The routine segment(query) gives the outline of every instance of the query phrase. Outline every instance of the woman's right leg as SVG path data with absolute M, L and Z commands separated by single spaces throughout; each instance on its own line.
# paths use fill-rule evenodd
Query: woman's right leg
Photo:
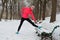
M 21 18 L 21 21 L 17 31 L 19 32 L 19 30 L 20 30 L 23 23 L 25 19 L 23 18 Z

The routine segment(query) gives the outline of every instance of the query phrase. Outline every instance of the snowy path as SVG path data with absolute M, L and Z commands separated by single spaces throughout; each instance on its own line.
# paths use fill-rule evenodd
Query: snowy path
M 40 39 L 35 33 L 34 27 L 31 27 L 33 26 L 26 21 L 24 22 L 21 29 L 19 33 L 21 33 L 17 35 L 17 34 L 14 33 L 16 32 L 19 25 L 19 22 L 21 21 L 17 20 L 13 20 L 15 21 L 12 20 L 10 21 L 1 21 L 0 24 L 0 40 L 39 40 Z

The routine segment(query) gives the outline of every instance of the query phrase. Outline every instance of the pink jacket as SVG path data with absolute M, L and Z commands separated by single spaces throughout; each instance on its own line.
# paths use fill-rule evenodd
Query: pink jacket
M 21 10 L 21 14 L 22 12 L 21 16 L 24 18 L 29 18 L 29 14 L 31 16 L 34 21 L 36 21 L 36 20 L 33 13 L 31 8 L 27 7 L 23 7 Z

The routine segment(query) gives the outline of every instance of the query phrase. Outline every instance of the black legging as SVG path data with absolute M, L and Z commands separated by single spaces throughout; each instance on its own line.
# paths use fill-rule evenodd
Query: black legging
M 39 27 L 33 23 L 29 18 L 21 18 L 21 21 L 17 31 L 19 32 L 19 30 L 20 30 L 22 25 L 24 21 L 25 20 L 26 20 L 31 23 L 34 27 Z

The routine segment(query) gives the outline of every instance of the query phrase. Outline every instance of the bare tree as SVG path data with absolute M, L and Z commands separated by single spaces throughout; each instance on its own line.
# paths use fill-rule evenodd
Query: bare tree
M 39 16 L 39 20 L 43 19 L 42 18 L 42 9 L 43 3 L 42 5 L 42 0 L 40 0 L 40 4 L 38 5 L 40 5 Z
M 56 21 L 56 10 L 57 4 L 57 0 L 52 0 L 52 8 L 51 17 L 50 22 L 52 22 Z
M 35 3 L 35 10 L 34 13 L 35 11 L 35 16 L 37 20 L 38 20 L 39 8 L 39 0 L 35 0 L 34 5 Z
M 6 4 L 6 19 L 8 19 L 8 0 L 5 0 Z
M 13 19 L 16 19 L 17 17 L 17 1 L 19 0 L 12 0 L 13 5 L 12 3 L 12 5 L 13 9 L 12 7 L 13 11 Z
M 4 9 L 5 4 L 4 6 L 5 2 L 4 0 L 0 0 L 2 1 L 2 10 L 0 16 L 0 22 L 3 15 Z
M 47 1 L 45 0 L 44 0 L 43 5 L 43 11 L 42 16 L 42 20 L 45 20 L 45 18 L 46 6 Z
M 12 18 L 12 0 L 10 0 L 10 21 Z
M 2 2 L 2 10 L 0 16 L 0 20 L 1 20 L 3 16 L 4 8 L 6 8 L 6 17 L 4 18 L 8 19 L 8 7 L 7 9 L 8 3 L 7 5 L 8 0 L 1 0 Z
M 22 10 L 20 10 L 22 6 L 22 0 L 18 0 L 18 19 L 22 18 L 21 17 L 21 13 L 20 15 L 21 11 Z

